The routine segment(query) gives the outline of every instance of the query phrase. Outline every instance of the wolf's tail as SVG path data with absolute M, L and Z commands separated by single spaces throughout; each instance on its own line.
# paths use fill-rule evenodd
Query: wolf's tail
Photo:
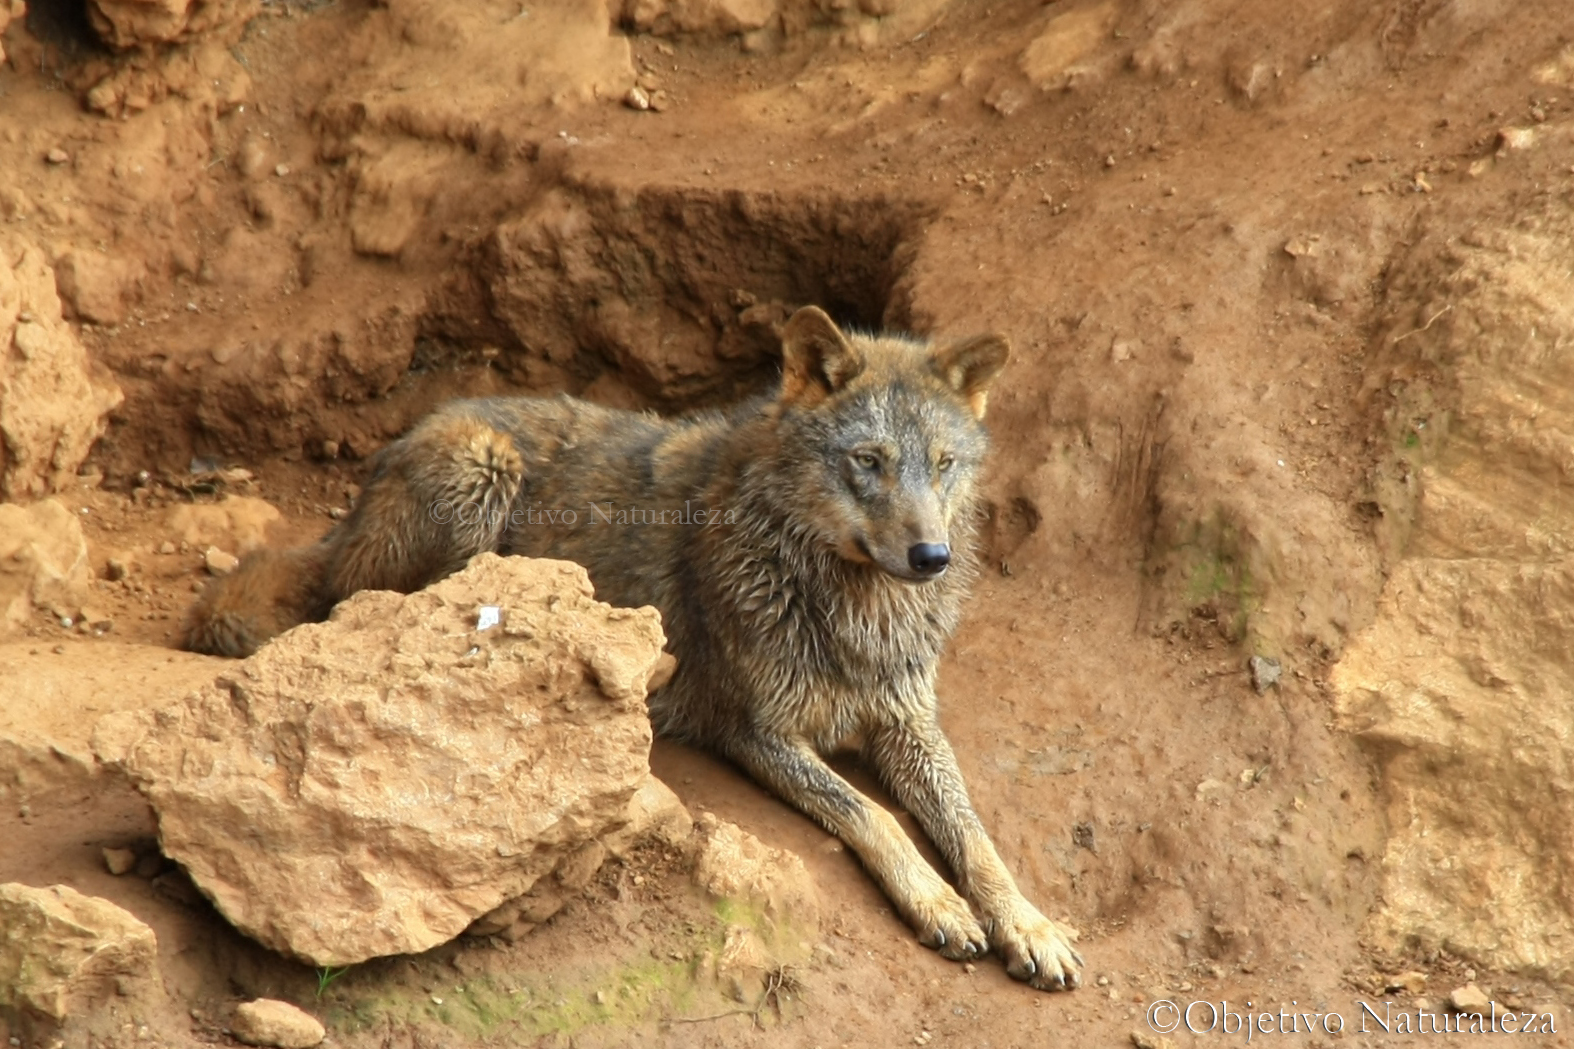
M 249 656 L 266 641 L 300 623 L 323 620 L 334 602 L 327 594 L 325 580 L 329 551 L 327 543 L 287 550 L 260 550 L 247 554 L 235 571 L 210 583 L 188 613 L 184 627 L 183 647 L 191 651 L 239 658 Z
M 233 573 L 211 583 L 188 614 L 183 645 L 193 651 L 238 657 L 248 656 L 267 640 L 300 623 L 324 620 L 337 602 L 362 589 L 377 589 L 411 593 L 460 569 L 477 553 L 496 550 L 508 523 L 508 511 L 522 480 L 523 464 L 509 435 L 461 407 L 433 417 L 379 453 L 369 482 L 349 515 L 316 545 L 283 551 L 257 551 L 247 556 Z

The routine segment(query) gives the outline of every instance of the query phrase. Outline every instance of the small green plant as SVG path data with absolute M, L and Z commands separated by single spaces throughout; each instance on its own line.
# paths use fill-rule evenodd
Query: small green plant
M 314 997 L 320 1001 L 330 984 L 348 971 L 349 965 L 337 968 L 329 966 L 317 967 L 316 973 L 317 977 L 317 986 Z

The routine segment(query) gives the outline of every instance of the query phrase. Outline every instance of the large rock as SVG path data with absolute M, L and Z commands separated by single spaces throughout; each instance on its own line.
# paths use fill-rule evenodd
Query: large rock
M 1492 967 L 1562 978 L 1574 969 L 1574 900 L 1557 887 L 1574 877 L 1574 718 L 1566 699 L 1574 690 L 1568 652 L 1574 648 L 1574 560 L 1550 565 L 1516 565 L 1485 559 L 1453 560 L 1412 558 L 1399 565 L 1384 592 L 1377 623 L 1358 637 L 1334 672 L 1344 721 L 1375 749 L 1382 775 L 1391 836 L 1384 856 L 1383 904 L 1373 920 L 1376 939 L 1394 949 L 1444 947 Z
M 0 636 L 22 625 L 38 611 L 47 611 L 58 617 L 76 617 L 86 600 L 93 575 L 80 522 L 63 504 L 51 498 L 30 505 L 0 504 Z
M 152 818 L 143 799 L 122 778 L 105 770 L 94 757 L 89 739 L 95 722 L 110 713 L 135 709 L 151 709 L 167 705 L 170 696 L 209 683 L 219 671 L 233 668 L 232 661 L 159 647 L 115 642 L 104 639 L 69 639 L 49 647 L 21 640 L 0 644 L 0 695 L 26 697 L 26 702 L 0 702 L 0 811 L 67 798 L 72 804 L 85 795 L 92 794 L 91 825 L 95 834 L 103 827 L 121 831 L 116 818 L 127 811 L 147 814 L 137 820 L 152 829 Z M 0 846 L 0 880 L 22 876 L 28 870 L 27 857 Z M 0 535 L 6 534 L 6 507 L 0 507 Z
M 0 0 L 0 63 L 4 63 L 6 59 L 3 37 L 11 22 L 20 22 L 27 11 L 24 0 Z
M 1561 205 L 1521 214 L 1512 229 L 1438 229 L 1420 240 L 1391 281 L 1392 315 L 1377 341 L 1385 349 L 1369 385 L 1390 403 L 1390 453 L 1378 469 L 1379 537 L 1406 554 L 1387 579 L 1375 622 L 1352 643 L 1332 676 L 1343 721 L 1369 745 L 1379 764 L 1390 833 L 1383 861 L 1383 899 L 1370 928 L 1374 943 L 1395 950 L 1444 948 L 1490 967 L 1564 979 L 1574 972 L 1574 899 L 1565 888 L 1574 877 L 1574 670 L 1574 497 L 1566 481 L 1574 460 L 1574 408 L 1566 394 L 1574 379 L 1574 217 Z
M 55 263 L 56 286 L 64 305 L 70 308 L 76 318 L 105 326 L 120 324 L 126 319 L 128 307 L 128 293 L 134 280 L 131 266 L 125 261 L 92 250 L 73 250 L 61 256 Z
M 160 992 L 156 966 L 157 945 L 154 932 L 137 918 L 111 903 L 59 884 L 44 889 L 10 882 L 0 886 L 0 1023 L 24 1035 L 39 1036 L 70 1027 L 99 1027 L 137 1005 L 151 1003 Z
M 124 50 L 185 41 L 204 34 L 229 31 L 246 23 L 261 8 L 257 0 L 87 0 L 86 9 L 93 27 L 106 44 L 117 49 Z
M 481 915 L 522 894 L 564 863 L 584 864 L 598 841 L 629 821 L 631 800 L 647 782 L 650 730 L 643 703 L 648 681 L 663 662 L 659 615 L 652 609 L 616 609 L 597 602 L 579 565 L 482 555 L 461 573 L 418 593 L 361 592 L 339 606 L 330 622 L 303 626 L 276 640 L 209 687 L 158 713 L 115 714 L 98 725 L 93 744 L 101 759 L 126 768 L 158 812 L 162 847 L 236 926 L 268 946 L 318 965 L 345 965 L 381 955 L 419 952 L 456 936 Z M 499 625 L 477 630 L 481 606 L 501 608 Z
M 53 271 L 37 246 L 14 238 L 0 237 L 0 498 L 21 499 L 60 490 L 71 480 L 106 427 L 108 412 L 123 401 L 120 388 L 89 361 L 86 352 L 64 320 Z

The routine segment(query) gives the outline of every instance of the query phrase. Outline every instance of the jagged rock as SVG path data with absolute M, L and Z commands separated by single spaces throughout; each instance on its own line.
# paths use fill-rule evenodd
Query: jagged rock
M 237 927 L 266 945 L 319 965 L 343 965 L 393 953 L 416 953 L 446 941 L 506 900 L 520 897 L 566 863 L 571 882 L 609 834 L 627 823 L 631 798 L 647 783 L 650 731 L 643 701 L 664 642 L 654 609 L 615 609 L 595 601 L 586 574 L 578 565 L 483 554 L 464 571 L 415 594 L 365 591 L 339 605 L 329 623 L 304 625 L 275 640 L 209 687 L 160 712 L 113 715 L 95 729 L 95 753 L 130 773 L 158 813 L 162 850 L 189 870 L 193 881 Z M 501 609 L 499 625 L 477 631 L 477 611 L 483 604 Z
M 1491 1005 L 1488 995 L 1474 983 L 1469 983 L 1451 991 L 1448 1002 L 1454 1011 L 1462 1013 L 1487 1013 Z
M 93 756 L 89 739 L 95 719 L 111 711 L 151 708 L 167 704 L 170 696 L 211 681 L 218 670 L 234 666 L 227 660 L 149 646 L 94 640 L 67 639 L 47 647 L 25 641 L 0 642 L 0 695 L 26 697 L 27 703 L 0 702 L 0 810 L 93 796 L 90 821 L 81 825 L 92 830 L 90 837 L 109 838 L 154 831 L 153 818 L 144 801 L 121 776 L 108 774 Z M 0 535 L 6 535 L 4 507 L 0 507 Z M 126 821 L 135 812 L 135 824 Z
M 93 575 L 80 522 L 58 500 L 48 499 L 30 505 L 0 504 L 0 635 L 25 623 L 37 610 L 45 610 L 58 617 L 76 618 L 86 600 Z
M 1574 294 L 1568 251 L 1574 218 L 1560 205 L 1529 209 L 1506 228 L 1485 222 L 1464 231 L 1431 229 L 1389 275 L 1391 311 L 1369 382 L 1374 389 L 1425 364 L 1428 378 L 1403 385 L 1390 413 L 1392 452 L 1376 471 L 1379 542 L 1404 555 L 1387 577 L 1374 622 L 1353 639 L 1330 676 L 1341 721 L 1371 749 L 1382 781 L 1390 834 L 1382 859 L 1383 887 L 1367 931 L 1383 950 L 1424 951 L 1442 947 L 1483 967 L 1565 981 L 1574 970 L 1574 902 L 1562 887 L 1574 873 L 1574 804 L 1568 789 L 1574 712 L 1566 700 L 1574 686 L 1568 655 L 1574 636 L 1574 496 L 1564 481 L 1573 462 L 1574 411 L 1561 394 L 1574 370 L 1574 319 L 1565 306 Z
M 624 857 L 636 845 L 643 841 L 656 840 L 671 846 L 681 845 L 693 832 L 693 820 L 679 798 L 660 780 L 651 777 L 636 792 L 629 804 L 627 825 L 601 840 L 612 856 Z
M 317 1019 L 290 1003 L 271 999 L 259 999 L 237 1006 L 232 1028 L 235 1038 L 250 1045 L 279 1047 L 277 1049 L 310 1049 L 322 1042 L 326 1034 L 325 1028 Z
M 0 236 L 0 498 L 15 499 L 33 497 L 61 490 L 74 476 L 107 425 L 107 414 L 124 399 L 118 386 L 89 361 L 86 352 L 64 320 L 53 271 L 38 246 L 16 238 Z
M 87 13 L 94 29 L 108 46 L 121 50 L 171 43 L 245 24 L 260 9 L 257 0 L 87 0 Z
M 130 268 L 124 261 L 111 258 L 97 251 L 75 250 L 62 255 L 56 262 L 55 275 L 57 290 L 64 304 L 70 307 L 75 317 L 95 324 L 114 325 L 124 321 L 127 314 L 127 295 L 133 279 Z
M 696 841 L 694 879 L 702 888 L 719 898 L 740 901 L 760 910 L 770 923 L 813 927 L 818 921 L 817 894 L 800 857 L 789 851 L 769 846 L 734 824 L 719 820 L 712 814 L 704 813 L 695 821 Z
M 156 973 L 157 942 L 152 929 L 109 901 L 84 895 L 62 884 L 40 889 L 11 882 L 0 886 L 0 1021 L 36 1038 L 69 1027 L 98 1024 L 114 1018 L 133 1002 L 147 1002 L 160 993 Z

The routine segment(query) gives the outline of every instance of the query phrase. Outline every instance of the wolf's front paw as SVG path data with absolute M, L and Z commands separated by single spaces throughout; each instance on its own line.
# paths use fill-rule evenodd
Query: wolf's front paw
M 909 902 L 908 917 L 923 944 L 939 951 L 942 956 L 952 960 L 967 960 L 985 954 L 988 948 L 988 940 L 984 929 L 965 900 L 948 884 L 935 875 L 935 884 Z
M 1080 987 L 1083 959 L 1072 946 L 1079 934 L 1070 927 L 1047 918 L 1024 899 L 1020 899 L 992 921 L 990 943 L 1001 955 L 1011 976 L 1041 990 L 1061 990 Z

